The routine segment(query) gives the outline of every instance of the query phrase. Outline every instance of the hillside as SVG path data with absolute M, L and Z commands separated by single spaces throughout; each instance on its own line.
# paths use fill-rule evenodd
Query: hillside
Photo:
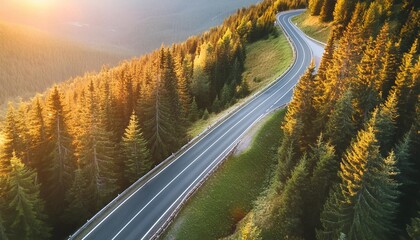
M 82 74 L 88 71 L 100 70 L 103 64 L 115 65 L 123 56 L 118 54 L 99 49 L 90 48 L 86 46 L 56 38 L 38 30 L 31 28 L 4 22 L 0 22 L 0 87 L 0 106 L 2 106 L 8 101 L 21 97 L 26 98 L 34 95 L 35 92 L 42 92 L 52 85 Z

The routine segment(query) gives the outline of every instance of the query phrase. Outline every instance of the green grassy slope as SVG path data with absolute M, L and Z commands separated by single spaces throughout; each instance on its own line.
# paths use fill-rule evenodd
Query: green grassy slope
M 238 156 L 228 158 L 220 168 L 198 191 L 188 202 L 168 231 L 165 237 L 167 239 L 215 239 L 229 235 L 235 230 L 237 224 L 252 208 L 253 203 L 267 185 L 271 170 L 275 163 L 277 150 L 282 134 L 280 127 L 285 111 L 281 110 L 270 116 L 258 131 L 252 143 L 250 149 Z

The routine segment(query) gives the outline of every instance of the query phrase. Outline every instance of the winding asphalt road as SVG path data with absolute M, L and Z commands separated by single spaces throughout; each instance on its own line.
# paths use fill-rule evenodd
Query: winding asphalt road
M 210 130 L 194 144 L 188 148 L 179 156 L 164 168 L 150 177 L 146 183 L 140 186 L 129 194 L 120 196 L 117 204 L 113 204 L 107 211 L 99 212 L 93 221 L 88 222 L 70 238 L 75 239 L 96 239 L 100 240 L 111 239 L 150 239 L 162 227 L 169 217 L 180 204 L 191 190 L 219 163 L 223 160 L 236 144 L 245 132 L 267 113 L 276 108 L 288 103 L 291 99 L 295 85 L 310 63 L 312 58 L 312 52 L 301 33 L 289 20 L 303 10 L 284 12 L 278 15 L 277 20 L 289 38 L 293 46 L 295 54 L 295 61 L 289 71 L 281 77 L 270 87 L 245 104 L 237 111 L 217 126 Z

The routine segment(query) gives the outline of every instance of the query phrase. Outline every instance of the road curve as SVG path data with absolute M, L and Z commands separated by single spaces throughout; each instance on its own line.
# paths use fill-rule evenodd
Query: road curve
M 301 34 L 290 20 L 294 16 L 304 10 L 282 12 L 276 17 L 278 22 L 288 37 L 294 49 L 295 60 L 291 68 L 270 87 L 245 104 L 237 111 L 203 136 L 196 143 L 189 147 L 178 157 L 150 178 L 147 182 L 136 189 L 128 196 L 120 196 L 116 204 L 106 211 L 101 212 L 95 216 L 95 221 L 89 221 L 69 239 L 150 239 L 165 224 L 170 216 L 186 197 L 198 184 L 208 174 L 225 158 L 245 132 L 263 116 L 270 111 L 290 102 L 293 92 L 293 88 L 312 60 L 312 52 Z

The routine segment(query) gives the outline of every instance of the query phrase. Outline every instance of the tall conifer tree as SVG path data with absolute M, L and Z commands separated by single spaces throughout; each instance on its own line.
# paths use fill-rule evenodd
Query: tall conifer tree
M 46 109 L 45 129 L 48 142 L 46 146 L 42 169 L 39 169 L 40 177 L 42 184 L 43 195 L 45 196 L 48 203 L 48 210 L 54 215 L 61 213 L 63 209 L 65 196 L 66 192 L 72 184 L 75 167 L 74 153 L 71 136 L 69 132 L 68 119 L 68 114 L 63 102 L 64 100 L 62 94 L 56 85 L 47 98 L 46 103 Z
M 131 116 L 129 124 L 126 129 L 124 135 L 122 139 L 122 150 L 124 154 L 124 158 L 125 160 L 124 164 L 125 166 L 124 170 L 125 176 L 129 183 L 133 183 L 134 182 L 148 171 L 152 166 L 149 152 L 147 148 L 147 143 L 144 138 L 135 113 L 133 112 Z
M 6 228 L 10 239 L 49 239 L 51 229 L 46 223 L 46 216 L 44 212 L 44 203 L 40 196 L 40 187 L 37 181 L 36 173 L 23 164 L 21 160 L 15 156 L 12 156 L 11 161 L 11 171 L 8 177 L 8 186 L 5 195 L 6 201 L 8 204 L 6 211 L 6 215 L 8 218 L 8 224 Z

